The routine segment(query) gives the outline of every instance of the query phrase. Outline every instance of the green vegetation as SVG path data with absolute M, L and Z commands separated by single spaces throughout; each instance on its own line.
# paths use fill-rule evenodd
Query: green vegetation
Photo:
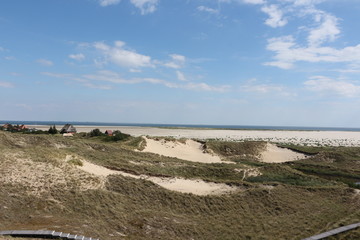
M 241 142 L 236 142 L 216 141 L 212 140 L 208 141 L 204 144 L 204 150 L 209 152 L 209 150 L 232 161 L 241 163 L 242 161 L 249 162 L 254 162 L 258 163 L 258 161 L 260 154 L 266 147 L 266 142 L 247 141 Z
M 307 159 L 295 162 L 287 163 L 291 168 L 298 170 L 308 175 L 316 176 L 321 178 L 345 183 L 351 187 L 360 189 L 360 185 L 355 185 L 355 183 L 360 181 L 360 168 L 359 164 L 360 154 L 360 148 L 356 147 L 312 147 L 298 146 L 286 145 L 287 148 L 303 152 L 312 156 Z
M 103 133 L 98 129 L 94 129 L 90 131 L 88 135 L 90 137 L 94 137 L 106 135 Z
M 70 159 L 68 162 L 68 163 L 78 166 L 83 166 L 83 164 L 81 160 L 76 158 L 72 158 L 74 159 Z
M 125 140 L 129 138 L 130 136 L 130 135 L 122 133 L 120 133 L 122 132 L 117 130 L 113 132 L 111 136 L 107 135 L 104 133 L 103 133 L 98 129 L 93 129 L 93 130 L 89 132 L 86 136 L 91 137 L 99 137 L 104 141 L 111 142 L 111 141 L 115 142 Z
M 52 126 L 51 125 L 48 131 L 49 134 L 57 134 L 58 132 L 58 130 L 57 130 L 55 125 Z
M 120 170 L 139 175 L 178 177 L 224 183 L 240 187 L 238 192 L 232 194 L 215 196 L 200 196 L 169 191 L 149 181 L 124 177 L 117 175 L 109 176 L 100 188 L 81 188 L 89 179 L 75 176 L 34 195 L 29 193 L 29 178 L 11 183 L 0 180 L 0 229 L 51 229 L 79 234 L 104 240 L 131 239 L 300 239 L 344 225 L 359 222 L 360 216 L 360 192 L 350 184 L 360 180 L 360 148 L 346 148 L 328 147 L 324 148 L 304 147 L 298 150 L 313 155 L 306 159 L 294 162 L 279 164 L 269 164 L 257 161 L 257 157 L 266 144 L 262 142 L 250 142 L 234 143 L 207 141 L 205 150 L 220 154 L 224 158 L 233 160 L 235 164 L 208 164 L 191 162 L 150 153 L 135 151 L 144 148 L 144 138 L 127 136 L 119 141 L 106 141 L 107 136 L 89 136 L 77 134 L 72 138 L 64 138 L 60 135 L 27 135 L 19 133 L 0 132 L 0 179 L 11 164 L 27 164 L 31 161 L 38 165 L 53 166 L 60 170 L 63 164 L 68 164 L 72 170 L 81 163 L 81 159 L 116 170 Z M 356 230 L 331 239 L 360 239 L 360 231 Z M 245 176 L 244 170 L 254 169 L 262 175 Z M 56 181 L 49 172 L 49 182 Z M 17 157 L 27 159 L 19 162 L 14 161 Z M 285 146 L 294 149 L 299 146 Z

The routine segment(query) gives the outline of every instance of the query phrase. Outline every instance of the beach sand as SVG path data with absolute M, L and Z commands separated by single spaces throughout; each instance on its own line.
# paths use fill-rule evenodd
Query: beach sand
M 235 130 L 213 129 L 200 129 L 178 128 L 172 129 L 168 128 L 122 126 L 75 126 L 78 132 L 89 132 L 94 129 L 97 128 L 104 132 L 107 130 L 120 130 L 121 132 L 129 134 L 133 136 L 150 136 L 169 137 L 193 139 L 198 139 L 202 140 L 207 139 L 212 139 L 228 141 L 242 141 L 247 140 L 264 141 L 278 143 L 287 143 L 303 145 L 318 146 L 360 146 L 360 132 L 340 131 L 298 131 L 276 130 Z M 43 130 L 48 130 L 50 126 L 30 126 Z M 59 131 L 63 126 L 56 126 Z

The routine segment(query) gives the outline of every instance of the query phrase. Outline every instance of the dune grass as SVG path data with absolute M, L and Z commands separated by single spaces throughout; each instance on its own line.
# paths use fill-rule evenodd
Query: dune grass
M 242 190 L 233 194 L 217 196 L 199 196 L 170 191 L 148 181 L 112 175 L 108 177 L 103 188 L 84 190 L 79 190 L 80 179 L 69 181 L 65 187 L 54 187 L 38 196 L 28 195 L 26 181 L 22 184 L 12 184 L 0 182 L 0 229 L 51 229 L 59 231 L 75 233 L 104 240 L 127 239 L 300 239 L 338 227 L 360 221 L 360 194 L 358 190 L 346 184 L 342 178 L 355 180 L 360 160 L 356 155 L 360 152 L 358 148 L 323 148 L 301 149 L 315 154 L 309 159 L 283 164 L 270 164 L 257 162 L 252 156 L 256 156 L 263 143 L 252 142 L 246 143 L 206 142 L 207 147 L 227 158 L 239 160 L 234 164 L 212 164 L 196 163 L 149 153 L 133 151 L 143 144 L 141 138 L 133 138 L 118 142 L 104 142 L 99 139 L 78 137 L 66 139 L 60 136 L 10 134 L 0 132 L 0 163 L 5 160 L 7 153 L 15 153 L 28 158 L 34 162 L 58 165 L 69 155 L 111 168 L 138 174 L 175 177 L 192 178 L 243 186 Z M 255 167 L 262 175 L 244 178 L 240 170 Z M 346 239 L 359 239 L 359 231 L 345 232 Z M 329 168 L 325 173 L 319 170 Z

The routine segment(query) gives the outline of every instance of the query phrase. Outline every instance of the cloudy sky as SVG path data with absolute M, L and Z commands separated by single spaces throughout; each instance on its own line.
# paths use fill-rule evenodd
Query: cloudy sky
M 87 121 L 138 123 L 210 124 L 347 127 L 360 127 L 360 0 L 71 0 L 1 0 L 0 8 L 0 120 Z

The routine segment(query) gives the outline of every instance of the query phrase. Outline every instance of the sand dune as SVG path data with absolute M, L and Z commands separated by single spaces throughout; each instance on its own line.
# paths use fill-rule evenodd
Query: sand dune
M 261 153 L 261 155 L 260 160 L 264 162 L 271 163 L 280 163 L 285 162 L 294 161 L 306 158 L 307 156 L 303 154 L 295 152 L 291 150 L 283 148 L 277 147 L 276 145 L 268 143 L 266 147 L 266 150 Z
M 143 137 L 146 141 L 147 145 L 143 152 L 150 152 L 165 156 L 174 157 L 181 159 L 195 162 L 208 163 L 234 163 L 227 161 L 222 161 L 220 157 L 214 154 L 205 153 L 203 150 L 203 145 L 200 143 L 192 140 L 188 140 L 184 143 L 179 141 L 167 141 L 163 139 L 156 140 Z M 278 147 L 274 144 L 268 143 L 265 150 L 261 154 L 259 160 L 264 162 L 271 163 L 280 163 L 285 162 L 294 161 L 306 158 L 306 155 L 299 153 L 293 151 L 288 149 Z
M 214 154 L 210 154 L 203 151 L 203 144 L 200 143 L 193 140 L 188 140 L 184 143 L 179 141 L 167 141 L 164 139 L 155 140 L 144 137 L 146 141 L 146 148 L 142 151 L 156 153 L 164 156 L 175 157 L 181 159 L 195 162 L 210 163 L 219 163 L 223 162 L 220 157 Z
M 117 171 L 111 170 L 101 166 L 96 165 L 86 161 L 83 161 L 83 166 L 78 167 L 82 170 L 100 177 L 105 177 L 114 174 L 118 174 L 126 177 L 130 177 L 138 179 L 144 179 L 152 182 L 166 189 L 183 193 L 191 193 L 197 195 L 215 195 L 224 194 L 241 190 L 236 187 L 232 187 L 225 184 L 206 182 L 202 180 L 198 179 L 194 180 L 192 179 L 174 178 L 167 178 L 153 177 L 145 175 L 135 175 L 127 173 L 121 171 Z

